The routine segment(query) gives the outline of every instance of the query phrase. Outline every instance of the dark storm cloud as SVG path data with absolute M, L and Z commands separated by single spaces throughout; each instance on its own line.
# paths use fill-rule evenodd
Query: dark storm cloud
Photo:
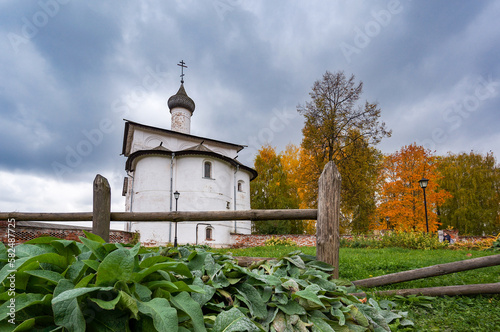
M 153 2 L 41 0 L 34 2 L 4 1 L 0 6 L 0 120 L 3 127 L 0 136 L 0 171 L 17 178 L 24 172 L 53 181 L 62 179 L 66 183 L 81 181 L 90 182 L 96 173 L 107 173 L 114 185 L 119 187 L 123 173 L 124 158 L 120 156 L 123 131 L 123 118 L 169 129 L 170 120 L 166 100 L 179 89 L 179 67 L 175 65 L 182 59 L 187 63 L 185 88 L 197 105 L 192 121 L 192 134 L 248 145 L 240 155 L 240 161 L 251 164 L 258 148 L 267 142 L 282 151 L 289 142 L 300 144 L 303 121 L 295 107 L 308 101 L 312 84 L 327 71 L 344 70 L 347 75 L 353 74 L 365 84 L 362 99 L 379 102 L 383 119 L 393 131 L 393 138 L 385 139 L 379 146 L 385 154 L 416 141 L 441 153 L 471 150 L 500 153 L 498 126 L 499 122 L 500 62 L 500 29 L 497 17 L 500 7 L 496 1 L 468 2 L 408 1 L 404 0 L 332 2 L 250 2 L 226 0 Z

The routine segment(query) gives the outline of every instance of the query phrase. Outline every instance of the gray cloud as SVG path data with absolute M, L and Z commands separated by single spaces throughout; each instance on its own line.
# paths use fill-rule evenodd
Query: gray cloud
M 500 153 L 498 126 L 500 67 L 500 28 L 496 15 L 500 6 L 496 1 L 440 3 L 432 1 L 312 2 L 247 2 L 235 0 L 149 2 L 42 0 L 38 2 L 4 1 L 0 6 L 0 122 L 3 126 L 0 136 L 0 170 L 17 179 L 24 174 L 56 183 L 90 183 L 96 173 L 106 173 L 112 179 L 114 192 L 118 192 L 125 159 L 120 156 L 124 118 L 169 129 L 170 123 L 166 101 L 179 87 L 179 68 L 175 65 L 183 58 L 187 64 L 185 88 L 197 104 L 192 123 L 192 134 L 249 145 L 240 155 L 240 161 L 251 164 L 257 147 L 268 142 L 281 150 L 290 142 L 300 145 L 303 120 L 296 112 L 296 105 L 306 103 L 311 86 L 326 70 L 353 73 L 366 84 L 363 98 L 380 103 L 383 119 L 393 131 L 393 137 L 385 140 L 378 146 L 387 154 L 415 141 L 434 149 L 439 153 L 469 151 Z M 0 208 L 31 209 L 30 205 L 21 200 L 18 190 L 24 182 L 16 179 L 9 187 L 16 195 L 2 194 Z M 481 80 L 491 82 L 492 93 L 476 96 Z M 78 198 L 80 206 L 88 206 L 89 195 Z M 114 197 L 115 206 L 122 204 L 119 197 Z

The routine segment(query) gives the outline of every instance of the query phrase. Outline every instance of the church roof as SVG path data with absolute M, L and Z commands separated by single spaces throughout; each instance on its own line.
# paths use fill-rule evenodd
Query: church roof
M 172 152 L 172 151 L 164 147 L 163 147 L 162 143 L 163 145 L 162 141 L 159 146 L 152 149 L 152 150 L 157 151 L 161 151 Z
M 171 111 L 174 107 L 179 107 L 184 108 L 188 110 L 192 113 L 193 113 L 195 108 L 195 104 L 194 102 L 187 94 L 182 83 L 177 93 L 169 98 L 168 101 L 168 106 Z
M 187 134 L 179 132 L 156 127 L 146 125 L 124 119 L 126 121 L 125 124 L 123 140 L 122 154 L 127 157 L 131 154 L 132 144 L 133 138 L 133 134 L 136 129 L 140 129 L 158 133 L 165 136 L 174 137 L 183 139 L 187 139 L 200 142 L 211 143 L 220 146 L 236 150 L 237 153 L 247 146 L 203 137 Z
M 183 150 L 188 151 L 198 151 L 211 152 L 215 152 L 203 145 L 203 142 L 201 142 L 201 143 L 192 147 Z

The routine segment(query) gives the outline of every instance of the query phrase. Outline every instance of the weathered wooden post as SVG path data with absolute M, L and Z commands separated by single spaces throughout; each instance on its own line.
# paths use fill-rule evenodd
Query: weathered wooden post
M 98 235 L 103 238 L 107 242 L 109 242 L 110 221 L 111 197 L 111 193 L 110 186 L 106 178 L 98 174 L 97 174 L 93 183 L 93 219 L 92 233 Z
M 333 273 L 334 278 L 339 278 L 339 244 L 340 240 L 339 235 L 340 200 L 341 178 L 340 174 L 334 162 L 330 161 L 324 168 L 319 180 L 318 203 L 317 231 L 316 235 L 317 247 L 317 259 L 335 266 Z

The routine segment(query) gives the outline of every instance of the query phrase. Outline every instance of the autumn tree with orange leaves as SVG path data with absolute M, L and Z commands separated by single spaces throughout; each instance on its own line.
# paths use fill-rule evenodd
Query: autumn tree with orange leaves
M 415 144 L 402 147 L 401 151 L 385 156 L 381 173 L 378 214 L 379 219 L 371 226 L 376 229 L 393 229 L 405 231 L 426 231 L 426 226 L 423 191 L 418 182 L 424 177 L 429 180 L 426 190 L 429 229 L 430 233 L 437 231 L 440 224 L 437 213 L 438 209 L 451 195 L 446 191 L 439 188 L 439 181 L 442 177 L 437 168 L 438 164 L 438 158 L 432 155 L 431 151 Z

